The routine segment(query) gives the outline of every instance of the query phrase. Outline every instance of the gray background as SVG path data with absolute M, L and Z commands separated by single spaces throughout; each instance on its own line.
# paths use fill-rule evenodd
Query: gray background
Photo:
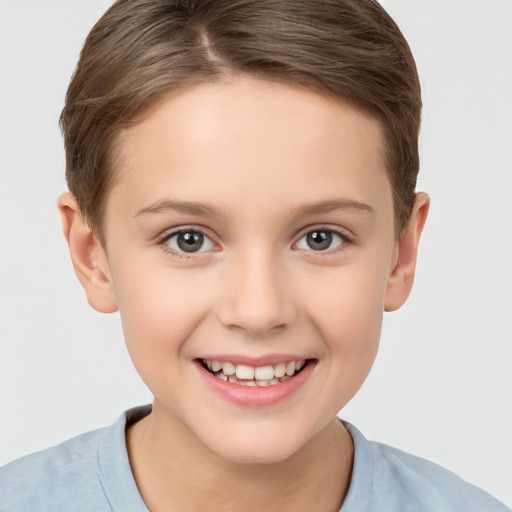
M 421 249 L 415 290 L 406 306 L 397 313 L 386 314 L 380 353 L 369 380 L 340 415 L 356 424 L 366 436 L 434 460 L 512 505 L 512 213 L 511 201 L 512 185 L 512 1 L 506 0 L 389 0 L 383 2 L 407 36 L 417 60 L 424 91 L 424 119 L 421 139 L 422 167 L 419 188 L 431 194 L 432 208 Z M 57 195 L 64 190 L 64 156 L 57 122 L 65 92 L 84 37 L 110 3 L 106 0 L 4 0 L 0 2 L 1 32 L 1 182 L 1 265 L 0 464 L 74 435 L 110 423 L 125 409 L 152 399 L 134 370 L 125 350 L 118 315 L 102 315 L 89 308 L 70 264 L 55 204 Z

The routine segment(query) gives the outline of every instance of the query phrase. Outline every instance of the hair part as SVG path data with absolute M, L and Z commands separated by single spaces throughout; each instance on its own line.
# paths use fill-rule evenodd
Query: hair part
M 216 82 L 237 74 L 298 86 L 350 102 L 378 119 L 382 125 L 386 141 L 386 166 L 393 191 L 395 230 L 398 237 L 411 214 L 419 165 L 418 142 L 421 112 L 421 91 L 415 63 L 408 44 L 395 23 L 376 0 L 117 0 L 95 25 L 87 37 L 69 87 L 60 120 L 66 151 L 66 177 L 69 189 L 76 196 L 81 212 L 96 236 L 104 243 L 101 227 L 109 192 L 114 184 L 119 170 L 118 142 L 123 131 L 136 123 L 142 114 L 165 97 L 196 84 Z

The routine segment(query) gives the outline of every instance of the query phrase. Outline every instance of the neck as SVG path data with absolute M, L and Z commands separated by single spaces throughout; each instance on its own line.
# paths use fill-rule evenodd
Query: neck
M 151 414 L 130 427 L 127 432 L 127 443 L 130 460 L 139 491 L 151 512 L 168 511 L 192 512 L 210 510 L 221 512 L 243 511 L 248 512 L 264 510 L 284 512 L 313 511 L 338 512 L 347 493 L 352 469 L 353 451 L 352 440 L 340 421 L 334 420 L 312 438 L 288 459 L 276 463 L 264 464 L 239 464 L 225 459 L 210 450 L 203 444 L 177 419 L 165 422 L 155 405 Z

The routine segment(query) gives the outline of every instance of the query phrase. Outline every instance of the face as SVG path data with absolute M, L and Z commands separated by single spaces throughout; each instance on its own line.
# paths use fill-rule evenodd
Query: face
M 240 78 L 225 83 L 197 86 L 165 101 L 123 136 L 120 148 L 122 161 L 119 179 L 109 195 L 104 223 L 107 269 L 121 316 L 127 345 L 135 366 L 153 394 L 162 421 L 177 424 L 211 450 L 229 460 L 239 462 L 272 462 L 287 458 L 325 428 L 364 382 L 376 355 L 389 280 L 397 260 L 398 245 L 394 237 L 392 192 L 384 165 L 383 135 L 377 121 L 344 103 L 288 86 Z

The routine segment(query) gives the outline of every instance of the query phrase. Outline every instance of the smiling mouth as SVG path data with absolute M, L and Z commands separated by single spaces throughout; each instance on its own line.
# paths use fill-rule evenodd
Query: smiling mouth
M 285 382 L 304 370 L 312 360 L 308 359 L 304 360 L 296 360 L 283 363 L 255 367 L 242 364 L 235 364 L 231 362 L 214 360 L 203 359 L 199 361 L 205 369 L 220 380 L 243 386 L 262 387 L 278 385 Z

